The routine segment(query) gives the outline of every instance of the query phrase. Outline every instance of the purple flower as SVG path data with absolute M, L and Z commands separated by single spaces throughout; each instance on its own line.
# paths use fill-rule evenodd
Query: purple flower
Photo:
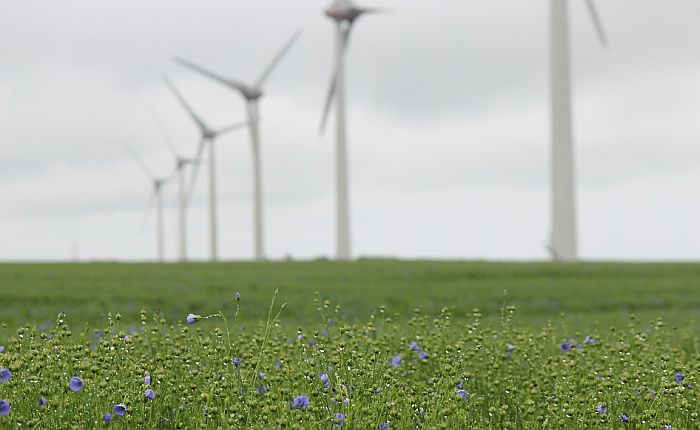
M 41 396 L 38 400 L 38 406 L 41 407 L 46 406 L 48 402 L 46 398 L 42 397 Z
M 233 360 L 234 367 L 235 366 L 240 366 L 240 365 L 242 361 L 242 359 L 237 357 L 236 356 Z
M 145 377 L 144 375 L 144 383 L 146 386 L 150 386 L 151 384 L 151 377 L 149 373 L 146 373 Z
M 259 374 L 258 375 L 259 379 L 264 379 L 265 377 L 265 373 L 261 371 L 257 373 Z
M 1 345 L 0 346 L 0 353 L 4 352 L 5 348 L 5 346 Z
M 420 351 L 419 356 L 418 354 L 419 359 L 425 360 L 426 359 L 429 357 L 428 353 L 425 351 Z
M 516 347 L 512 344 L 508 343 L 506 346 L 508 354 L 509 353 L 513 353 L 515 351 Z
M 567 352 L 571 351 L 572 347 L 572 342 L 574 341 L 570 339 L 560 344 L 560 347 L 563 352 Z
M 103 416 L 103 421 L 106 423 L 104 424 L 109 424 L 112 420 L 112 414 L 108 412 L 106 412 Z
M 676 382 L 680 385 L 684 381 L 685 377 L 683 373 L 679 372 L 675 374 L 674 378 Z
M 424 415 L 425 413 L 425 412 L 424 408 L 420 407 L 422 408 L 419 408 L 419 413 L 420 415 Z
M 115 404 L 113 410 L 113 412 L 117 415 L 122 416 L 126 414 L 127 410 L 126 406 L 123 404 Z
M 322 327 L 321 334 L 323 337 L 327 337 L 328 335 L 328 331 L 326 327 L 324 327 L 326 326 Z
M 388 422 L 386 421 L 382 422 L 381 422 L 378 427 L 379 430 L 388 430 L 389 428 Z
M 672 430 L 672 426 L 670 425 L 665 425 L 664 428 L 664 430 Z
M 629 421 L 629 417 L 624 414 L 620 415 L 620 417 L 621 423 L 628 423 Z
M 411 341 L 410 345 L 410 349 L 415 352 L 417 352 L 421 349 L 420 348 L 416 341 Z
M 323 384 L 326 389 L 330 389 L 330 385 L 329 376 L 327 373 L 322 373 L 320 376 L 320 378 Z
M 190 313 L 190 314 L 187 315 L 186 320 L 189 325 L 191 325 L 195 323 L 201 319 L 201 316 Z
M 603 407 L 603 403 L 599 403 L 596 408 L 596 413 L 599 414 L 605 414 L 607 413 L 608 409 L 607 407 Z
M 75 376 L 77 377 L 72 377 L 69 382 L 69 387 L 73 392 L 77 392 L 83 389 L 84 384 L 83 380 L 79 377 Z
M 11 407 L 8 401 L 6 400 L 0 400 L 0 415 L 4 415 L 2 416 L 9 414 Z
M 401 365 L 402 364 L 402 360 L 400 356 L 398 355 L 396 356 L 394 356 L 391 361 L 392 366 L 397 367 Z
M 470 396 L 469 393 L 462 389 L 457 389 L 456 392 L 456 394 L 460 397 L 465 400 L 469 400 Z
M 241 296 L 239 291 L 238 290 L 235 294 L 235 297 L 237 301 L 240 301 L 240 298 Z
M 344 415 L 341 413 L 336 413 L 335 416 L 338 421 L 337 426 L 338 427 L 343 427 L 344 425 L 345 415 Z
M 155 398 L 155 394 L 153 390 L 149 388 L 150 389 L 146 389 L 144 393 L 144 398 L 149 400 L 153 400 Z
M 278 359 L 277 359 L 274 364 L 277 369 L 281 369 L 282 365 L 282 361 Z
M 598 339 L 588 336 L 586 336 L 584 340 L 585 343 L 588 344 L 592 344 L 597 342 L 598 340 Z
M 3 368 L 1 369 L 0 370 L 0 382 L 6 382 L 10 380 L 12 376 L 12 374 L 9 369 Z
M 263 386 L 258 386 L 257 385 L 256 390 L 259 396 L 260 395 L 267 393 L 268 390 L 267 390 L 266 386 L 262 385 Z
M 345 398 L 343 401 L 344 404 L 348 404 L 350 403 L 350 399 L 349 398 Z
M 294 398 L 292 404 L 290 405 L 290 409 L 298 409 L 305 410 L 310 404 L 308 397 L 303 395 L 301 395 Z

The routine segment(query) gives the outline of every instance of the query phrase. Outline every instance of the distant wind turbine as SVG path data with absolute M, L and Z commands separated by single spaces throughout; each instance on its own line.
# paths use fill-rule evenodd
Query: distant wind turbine
M 127 147 L 132 157 L 150 181 L 152 181 L 153 191 L 149 198 L 149 202 L 147 205 L 147 213 L 149 210 L 152 203 L 155 199 L 157 227 L 157 253 L 159 262 L 164 262 L 164 244 L 163 209 L 162 191 L 163 187 L 167 182 L 168 178 L 158 178 L 153 175 L 147 165 L 131 145 L 127 144 Z
M 353 25 L 356 19 L 366 13 L 375 13 L 381 10 L 356 7 L 350 0 L 337 0 L 325 10 L 325 14 L 336 22 L 336 62 L 326 99 L 320 129 L 320 133 L 324 132 L 333 99 L 336 98 L 336 163 L 337 209 L 337 259 L 346 260 L 351 258 L 350 212 L 348 176 L 346 120 L 345 102 L 344 61 Z
M 192 196 L 199 168 L 204 150 L 207 145 L 209 146 L 209 193 L 210 215 L 210 261 L 218 261 L 218 236 L 217 213 L 216 174 L 215 147 L 215 139 L 222 134 L 239 129 L 248 125 L 248 122 L 241 122 L 215 130 L 207 125 L 192 109 L 170 79 L 165 76 L 164 80 L 180 103 L 198 127 L 201 134 L 201 138 L 197 149 L 197 153 L 190 179 L 189 189 L 186 194 L 185 201 L 187 205 Z
M 258 101 L 263 95 L 263 85 L 274 69 L 300 36 L 300 32 L 296 32 L 280 51 L 256 81 L 251 85 L 236 80 L 225 78 L 193 63 L 181 58 L 176 58 L 177 62 L 220 83 L 240 93 L 245 100 L 250 128 L 253 161 L 254 211 L 254 259 L 260 261 L 265 259 L 264 240 L 261 161 L 258 105 Z
M 554 260 L 573 261 L 578 259 L 574 160 L 572 120 L 571 83 L 569 27 L 569 0 L 550 0 L 551 13 L 550 32 L 550 52 L 551 140 L 551 167 L 552 229 L 551 242 L 548 248 Z M 596 31 L 603 47 L 607 47 L 607 42 L 599 16 L 592 0 L 585 0 Z
M 196 163 L 194 159 L 184 157 L 178 152 L 169 136 L 163 127 L 155 112 L 151 110 L 151 114 L 154 122 L 166 146 L 169 150 L 175 161 L 175 166 L 174 170 L 178 180 L 178 233 L 179 255 L 180 261 L 187 261 L 187 220 L 186 216 L 187 206 L 187 198 L 185 184 L 185 169 L 188 165 Z

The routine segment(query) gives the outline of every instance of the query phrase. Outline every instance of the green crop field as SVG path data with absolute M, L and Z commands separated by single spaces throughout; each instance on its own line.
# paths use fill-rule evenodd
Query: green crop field
M 700 264 L 583 264 L 448 262 L 369 260 L 348 263 L 326 262 L 195 264 L 3 264 L 0 272 L 0 428 L 325 428 L 381 429 L 430 428 L 595 428 L 676 429 L 699 428 L 697 378 L 699 363 Z

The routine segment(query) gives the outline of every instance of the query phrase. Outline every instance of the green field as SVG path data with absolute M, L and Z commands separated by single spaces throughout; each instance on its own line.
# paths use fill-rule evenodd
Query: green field
M 700 264 L 577 264 L 392 261 L 369 260 L 349 263 L 326 262 L 157 265 L 149 264 L 0 264 L 0 321 L 4 321 L 0 339 L 0 428 L 94 429 L 408 429 L 700 429 L 700 381 L 698 325 Z
M 313 301 L 315 291 L 339 305 L 341 317 L 350 322 L 366 321 L 382 304 L 401 319 L 409 318 L 416 307 L 428 314 L 435 314 L 447 305 L 457 319 L 470 315 L 473 308 L 479 308 L 487 319 L 498 318 L 504 301 L 517 307 L 519 323 L 537 327 L 565 313 L 567 323 L 585 330 L 596 324 L 615 325 L 625 324 L 631 312 L 644 320 L 662 317 L 673 324 L 696 325 L 700 318 L 700 264 L 633 264 L 587 263 L 574 264 L 451 262 L 370 260 L 346 263 L 321 261 L 316 262 L 191 264 L 0 264 L 0 285 L 2 309 L 0 319 L 9 327 L 55 319 L 58 312 L 64 311 L 73 325 L 104 325 L 108 311 L 122 314 L 124 321 L 137 322 L 140 309 L 159 313 L 171 320 L 178 320 L 189 312 L 210 313 L 232 304 L 234 290 L 245 296 L 246 310 L 242 321 L 259 321 L 267 310 L 267 303 L 275 289 L 279 289 L 279 300 L 289 304 L 282 318 L 290 324 L 315 324 L 320 320 Z

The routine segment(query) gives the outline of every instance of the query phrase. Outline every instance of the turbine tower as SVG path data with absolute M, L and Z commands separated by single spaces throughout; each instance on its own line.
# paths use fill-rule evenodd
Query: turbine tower
M 199 128 L 201 135 L 190 179 L 189 189 L 185 195 L 184 205 L 186 206 L 191 198 L 194 190 L 199 167 L 205 147 L 209 145 L 209 185 L 210 249 L 210 261 L 214 262 L 218 260 L 218 232 L 217 209 L 216 176 L 215 146 L 214 144 L 217 137 L 224 133 L 236 130 L 247 125 L 247 122 L 241 122 L 216 130 L 211 128 L 194 112 L 175 86 L 166 76 L 164 80 L 180 103 Z
M 157 254 L 159 262 L 164 262 L 164 230 L 162 190 L 164 185 L 168 182 L 166 178 L 158 178 L 153 175 L 151 171 L 143 160 L 133 148 L 131 145 L 127 144 L 127 147 L 132 157 L 142 170 L 150 181 L 152 181 L 153 190 L 147 205 L 147 213 L 153 200 L 155 200 L 156 209 L 157 231 Z
M 182 262 L 187 261 L 187 230 L 186 219 L 187 201 L 185 183 L 185 170 L 187 166 L 195 163 L 194 159 L 184 157 L 178 152 L 170 138 L 163 127 L 155 112 L 151 111 L 152 116 L 154 123 L 158 129 L 165 144 L 169 150 L 175 161 L 174 173 L 176 174 L 178 182 L 178 237 L 179 259 Z
M 572 122 L 571 79 L 569 29 L 569 0 L 550 0 L 551 13 L 550 32 L 550 91 L 551 103 L 550 107 L 551 123 L 551 202 L 552 231 L 549 249 L 554 260 L 567 261 L 574 261 L 578 258 L 577 245 L 577 235 L 574 158 Z M 607 41 L 597 12 L 593 0 L 586 0 L 586 4 L 603 47 L 607 47 Z
M 220 83 L 240 93 L 246 102 L 248 121 L 250 125 L 250 133 L 252 146 L 254 199 L 254 260 L 261 261 L 265 259 L 264 242 L 261 158 L 260 153 L 260 143 L 258 102 L 263 94 L 262 85 L 301 34 L 297 31 L 276 56 L 255 82 L 251 85 L 235 80 L 225 78 L 184 59 L 176 58 L 177 62 Z

